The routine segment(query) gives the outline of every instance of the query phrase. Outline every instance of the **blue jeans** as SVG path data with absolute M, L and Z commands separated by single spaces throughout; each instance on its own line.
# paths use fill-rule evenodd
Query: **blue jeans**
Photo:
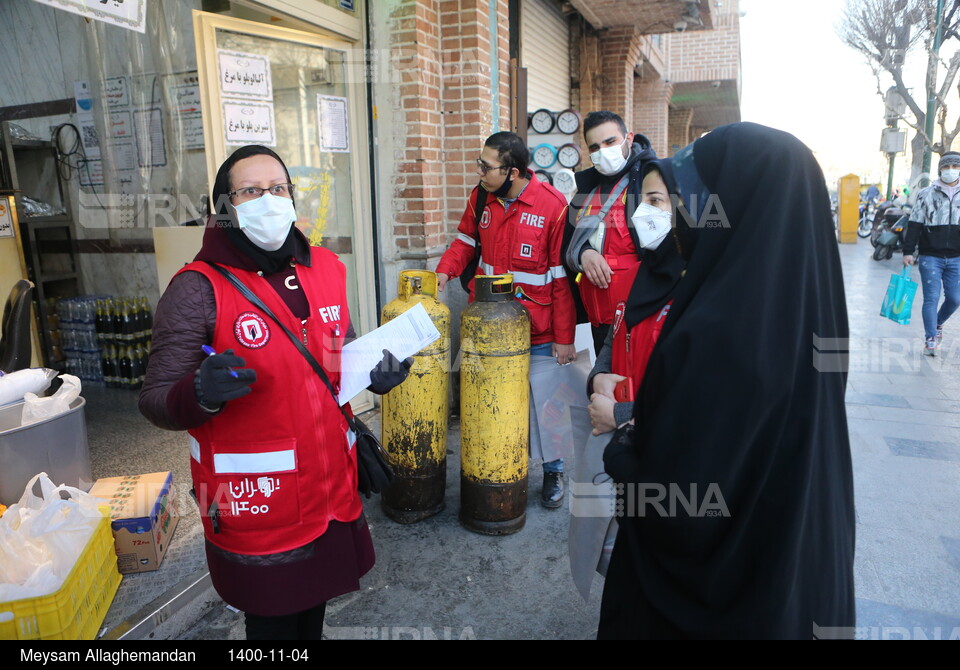
M 530 353 L 537 356 L 552 356 L 552 349 L 553 343 L 549 342 L 531 346 Z M 552 461 L 543 463 L 543 473 L 551 472 L 556 473 L 562 473 L 564 461 L 562 458 Z
M 935 337 L 937 326 L 944 324 L 960 305 L 960 257 L 950 258 L 942 258 L 922 255 L 919 259 L 919 267 L 923 292 L 922 316 L 925 334 L 925 338 Z M 938 308 L 941 292 L 945 295 L 944 302 Z

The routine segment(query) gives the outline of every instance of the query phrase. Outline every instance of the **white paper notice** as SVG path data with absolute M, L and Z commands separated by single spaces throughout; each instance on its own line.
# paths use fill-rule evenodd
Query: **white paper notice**
M 399 361 L 412 356 L 441 337 L 427 313 L 420 302 L 379 328 L 347 344 L 342 350 L 341 367 L 341 387 L 338 401 L 342 406 L 370 385 L 370 373 L 383 358 L 383 350 L 388 349 Z
M 185 149 L 204 149 L 204 140 L 202 116 L 198 113 L 196 114 L 184 114 L 179 117 L 179 121 L 181 132 L 181 146 Z
M 160 107 L 133 111 L 139 167 L 161 167 L 166 165 L 165 143 L 162 119 L 162 111 Z
M 79 175 L 80 185 L 87 188 L 104 185 L 104 174 L 103 161 L 99 159 L 92 160 L 79 160 L 77 170 Z
M 133 137 L 134 133 L 132 125 L 132 119 L 130 110 L 119 110 L 117 111 L 111 111 L 109 115 L 110 123 L 110 133 L 113 138 L 118 139 L 128 139 Z
M 228 145 L 243 145 L 253 143 L 274 146 L 276 142 L 275 138 L 274 109 L 273 103 L 262 103 L 250 101 L 223 100 L 223 117 L 225 129 L 225 140 Z
M 145 34 L 146 10 L 146 0 L 34 0 L 38 2 L 62 10 L 77 14 L 89 19 L 93 19 L 139 32 Z
M 105 79 L 104 95 L 109 107 L 124 107 L 130 105 L 130 99 L 128 85 L 128 79 L 124 76 L 118 76 L 116 77 L 109 77 Z
M 15 237 L 15 232 L 13 226 L 13 222 L 9 206 L 9 202 L 8 197 L 4 196 L 0 198 L 0 237 Z
M 318 123 L 320 150 L 328 152 L 350 152 L 349 142 L 347 106 L 347 99 L 342 97 L 318 95 Z
M 113 148 L 114 169 L 121 172 L 135 171 L 138 165 L 136 149 L 132 140 L 118 141 L 113 144 Z
M 222 50 L 218 50 L 220 87 L 223 97 L 232 97 L 253 98 L 265 100 L 272 100 L 272 85 L 270 75 L 270 59 L 265 56 Z

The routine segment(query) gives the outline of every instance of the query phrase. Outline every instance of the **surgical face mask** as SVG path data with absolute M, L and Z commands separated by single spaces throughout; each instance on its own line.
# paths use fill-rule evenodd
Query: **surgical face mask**
M 606 176 L 611 176 L 620 172 L 626 164 L 627 160 L 623 155 L 623 145 L 626 141 L 626 137 L 623 142 L 616 146 L 604 147 L 590 154 L 591 160 L 598 172 Z
M 950 184 L 956 181 L 960 178 L 960 169 L 954 169 L 945 169 L 941 171 L 941 181 L 946 184 Z
M 292 199 L 276 196 L 266 192 L 259 198 L 245 202 L 235 206 L 238 217 L 239 227 L 250 241 L 260 248 L 269 251 L 275 251 L 281 247 L 289 234 L 290 228 L 296 219 L 295 211 Z
M 637 207 L 631 219 L 642 248 L 655 251 L 670 232 L 672 217 L 671 212 L 662 210 L 646 203 L 642 203 Z

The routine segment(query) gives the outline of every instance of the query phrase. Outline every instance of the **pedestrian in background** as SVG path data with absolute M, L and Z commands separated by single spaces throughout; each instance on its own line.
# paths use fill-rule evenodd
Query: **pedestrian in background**
M 908 266 L 915 262 L 917 249 L 919 244 L 919 265 L 923 295 L 922 316 L 925 340 L 924 353 L 929 356 L 936 356 L 942 343 L 944 325 L 960 304 L 960 196 L 960 152 L 948 151 L 941 156 L 938 166 L 939 178 L 918 193 L 916 203 L 910 213 L 910 219 L 903 243 L 903 265 Z M 941 294 L 945 300 L 940 304 Z

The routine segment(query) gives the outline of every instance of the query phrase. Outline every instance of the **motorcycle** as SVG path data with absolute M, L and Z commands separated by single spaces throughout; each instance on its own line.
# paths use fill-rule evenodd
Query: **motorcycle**
M 903 238 L 908 221 L 908 217 L 901 208 L 893 206 L 884 210 L 877 225 L 873 228 L 870 238 L 874 248 L 873 259 L 878 261 L 892 258 L 894 252 L 902 250 Z
M 860 216 L 857 233 L 860 238 L 866 238 L 870 236 L 874 228 L 874 219 L 877 208 L 875 199 L 872 199 L 865 202 L 861 202 L 859 210 Z

